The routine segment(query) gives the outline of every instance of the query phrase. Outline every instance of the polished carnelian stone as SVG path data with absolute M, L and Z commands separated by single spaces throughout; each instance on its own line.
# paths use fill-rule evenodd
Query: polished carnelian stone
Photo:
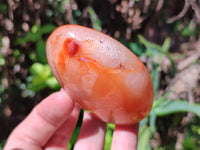
M 102 121 L 123 125 L 135 124 L 148 115 L 151 109 L 153 101 L 153 87 L 151 78 L 148 71 L 141 61 L 126 47 L 114 39 L 102 33 L 88 28 L 76 25 L 65 25 L 56 29 L 50 36 L 47 42 L 47 46 L 46 48 L 48 61 L 53 73 L 60 84 L 74 101 L 78 103 L 83 109 L 87 110 Z

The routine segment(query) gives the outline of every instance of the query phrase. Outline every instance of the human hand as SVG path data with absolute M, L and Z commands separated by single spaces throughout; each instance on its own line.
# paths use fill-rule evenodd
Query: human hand
M 27 150 L 38 150 L 42 149 L 49 150 L 66 150 L 74 129 L 77 122 L 80 110 L 79 106 L 73 102 L 65 92 L 66 91 L 62 90 L 55 93 L 46 98 L 32 110 L 32 111 L 13 131 L 10 135 L 4 148 L 4 150 L 20 149 Z M 84 112 L 83 121 L 78 139 L 75 145 L 74 149 L 77 150 L 94 150 L 102 150 L 104 147 L 104 142 L 106 130 L 106 123 L 99 120 L 91 116 L 88 112 Z M 127 126 L 120 126 L 116 125 L 113 136 L 111 150 L 119 150 L 123 149 L 128 150 L 137 150 L 137 145 L 138 123 L 137 125 Z

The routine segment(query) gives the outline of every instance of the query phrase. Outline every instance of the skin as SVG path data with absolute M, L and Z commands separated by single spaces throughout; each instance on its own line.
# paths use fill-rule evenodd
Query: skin
M 28 149 L 33 150 L 43 150 L 41 149 L 50 150 L 66 150 L 68 144 L 71 137 L 77 121 L 79 115 L 80 107 L 75 103 L 71 100 L 64 90 L 55 93 L 46 98 L 34 108 L 30 114 L 14 129 L 10 135 L 4 148 L 4 150 L 9 150 L 13 149 L 18 150 L 24 150 Z M 79 136 L 74 148 L 74 150 L 89 150 L 87 149 L 96 150 L 102 150 L 104 146 L 104 142 L 106 129 L 106 123 L 94 118 L 90 113 L 84 112 L 83 122 Z M 119 150 L 123 149 L 130 150 L 136 150 L 137 146 L 138 124 L 135 125 L 125 126 L 116 125 L 113 136 L 112 146 L 111 150 Z
M 74 25 L 65 25 L 56 29 L 50 36 L 47 42 L 46 49 L 48 61 L 53 73 L 63 88 L 70 96 L 77 103 L 85 110 L 89 111 L 92 115 L 101 120 L 119 125 L 129 125 L 136 124 L 148 115 L 151 109 L 153 101 L 153 84 L 149 72 L 141 61 L 126 47 L 114 39 L 104 34 L 82 26 Z

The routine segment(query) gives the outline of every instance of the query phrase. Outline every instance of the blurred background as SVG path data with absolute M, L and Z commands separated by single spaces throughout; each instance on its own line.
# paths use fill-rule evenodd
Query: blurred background
M 60 89 L 60 87 L 52 74 L 47 62 L 45 51 L 45 44 L 48 37 L 53 30 L 57 27 L 64 24 L 77 24 L 89 27 L 102 32 L 111 36 L 118 40 L 125 45 L 137 55 L 147 67 L 150 72 L 153 81 L 155 94 L 153 107 L 151 112 L 148 117 L 141 121 L 140 126 L 138 150 L 148 150 L 152 149 L 157 150 L 198 150 L 200 146 L 200 40 L 200 2 L 196 0 L 91 0 L 0 0 L 0 149 L 2 149 L 8 136 L 14 127 L 25 118 L 35 105 L 48 95 Z M 109 150 L 111 142 L 114 125 L 108 123 L 105 144 L 105 150 Z M 80 118 L 69 145 L 67 149 L 72 149 L 78 135 L 80 128 L 82 114 Z

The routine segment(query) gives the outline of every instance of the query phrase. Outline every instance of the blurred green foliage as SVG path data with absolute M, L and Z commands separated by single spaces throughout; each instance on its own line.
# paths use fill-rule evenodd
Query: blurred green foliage
M 41 62 L 42 63 L 47 63 L 46 53 L 45 48 L 46 41 L 44 41 L 42 37 L 43 37 L 43 35 L 51 33 L 56 27 L 54 25 L 48 24 L 41 27 L 39 27 L 41 26 L 36 24 L 32 26 L 31 31 L 32 32 L 28 32 L 25 36 L 18 38 L 17 39 L 15 42 L 15 45 L 19 45 L 30 42 L 34 43 L 36 45 L 37 61 Z M 36 58 L 33 55 L 33 53 L 30 53 L 30 58 L 34 60 Z
M 50 65 L 45 64 L 45 65 L 39 63 L 35 63 L 30 67 L 30 71 L 31 75 L 29 78 L 31 78 L 30 80 L 29 89 L 35 92 L 37 92 L 44 89 L 44 88 L 49 87 L 51 89 L 57 89 L 57 91 L 60 87 L 60 86 L 54 76 L 52 75 L 51 70 L 49 66 Z
M 151 75 L 154 87 L 154 101 L 151 112 L 150 113 L 148 117 L 141 121 L 140 125 L 138 149 L 141 150 L 150 150 L 151 148 L 150 142 L 152 137 L 157 130 L 156 127 L 156 118 L 159 117 L 165 116 L 178 113 L 191 112 L 195 114 L 199 117 L 200 117 L 200 104 L 191 104 L 187 101 L 183 100 L 177 100 L 169 101 L 168 98 L 169 94 L 174 91 L 169 92 L 158 99 L 156 99 L 157 95 L 157 92 L 159 88 L 159 83 L 160 79 L 159 75 L 160 73 L 158 67 L 163 57 L 166 56 L 170 59 L 171 63 L 173 66 L 173 70 L 174 74 L 176 72 L 174 60 L 172 58 L 170 52 L 169 54 L 170 43 L 170 39 L 166 38 L 162 46 L 156 44 L 146 40 L 142 35 L 138 35 L 139 40 L 140 44 L 144 45 L 146 49 L 144 50 L 141 46 L 141 45 L 136 47 L 138 48 L 140 54 L 145 56 L 147 57 L 151 57 L 153 67 L 150 73 Z M 195 148 L 197 147 L 193 139 L 192 141 L 192 147 Z M 185 149 L 184 142 L 187 142 L 187 138 L 183 143 L 183 146 Z M 135 47 L 131 47 L 131 49 L 133 52 Z M 165 149 L 164 147 L 161 149 Z M 159 58 L 159 60 L 156 59 Z
M 88 10 L 88 12 L 90 16 L 91 22 L 92 20 L 93 27 L 95 30 L 100 31 L 102 30 L 102 26 L 101 28 L 102 22 L 101 21 L 96 14 L 92 7 L 89 7 Z

